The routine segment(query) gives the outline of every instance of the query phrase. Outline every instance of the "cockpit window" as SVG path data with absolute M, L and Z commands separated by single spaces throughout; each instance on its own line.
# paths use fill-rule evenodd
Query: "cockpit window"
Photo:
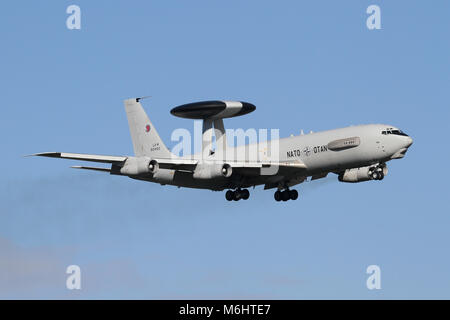
M 389 128 L 383 131 L 382 132 L 383 135 L 387 135 L 391 134 L 395 135 L 408 136 L 407 134 L 400 130 L 391 128 Z
M 408 136 L 408 135 L 400 130 L 392 130 L 391 133 L 396 135 L 407 136 Z

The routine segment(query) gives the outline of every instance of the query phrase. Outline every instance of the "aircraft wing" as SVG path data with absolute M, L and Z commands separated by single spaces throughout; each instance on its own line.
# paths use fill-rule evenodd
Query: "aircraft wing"
M 124 162 L 128 157 L 124 156 L 97 155 L 91 154 L 67 153 L 61 152 L 46 152 L 42 153 L 36 153 L 29 156 L 38 156 L 56 158 L 76 160 L 95 162 L 102 163 L 119 164 Z M 169 169 L 189 171 L 194 171 L 196 165 L 199 160 L 183 159 L 155 159 L 158 163 L 161 168 L 165 169 Z M 107 168 L 102 168 L 82 166 L 72 166 L 72 168 L 89 170 L 104 171 L 109 172 L 112 170 Z
M 266 162 L 232 161 L 226 163 L 229 163 L 235 172 L 238 172 L 244 175 L 258 176 L 262 173 L 268 175 L 278 174 L 280 175 L 289 176 L 298 173 L 307 168 L 305 164 L 299 161 L 283 162 Z M 30 156 L 37 156 L 85 161 L 104 163 L 117 164 L 123 163 L 129 157 L 125 156 L 97 155 L 93 154 L 66 153 L 62 152 L 45 152 L 33 154 Z M 175 158 L 173 159 L 159 159 L 155 159 L 158 163 L 160 168 L 194 172 L 193 171 L 200 160 L 192 159 Z M 81 166 L 74 166 L 73 168 L 90 170 L 107 171 L 111 170 L 106 168 L 101 168 Z M 262 171 L 262 169 L 266 169 L 266 171 Z
M 117 163 L 125 161 L 128 158 L 125 156 L 111 156 L 105 155 L 83 154 L 73 153 L 53 152 L 46 152 L 33 154 L 30 156 L 41 156 L 46 157 L 59 158 L 77 160 L 96 162 L 105 163 Z

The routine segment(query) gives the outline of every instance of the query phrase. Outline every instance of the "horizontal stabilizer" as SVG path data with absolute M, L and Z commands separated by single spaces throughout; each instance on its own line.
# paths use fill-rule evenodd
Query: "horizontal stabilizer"
M 127 157 L 123 156 L 113 156 L 103 155 L 83 154 L 71 153 L 51 152 L 40 153 L 33 154 L 30 156 L 39 156 L 57 158 L 88 161 L 104 163 L 114 163 L 126 161 Z
M 97 171 L 110 172 L 111 172 L 111 169 L 107 168 L 92 167 L 82 166 L 73 166 L 70 168 L 81 169 Z

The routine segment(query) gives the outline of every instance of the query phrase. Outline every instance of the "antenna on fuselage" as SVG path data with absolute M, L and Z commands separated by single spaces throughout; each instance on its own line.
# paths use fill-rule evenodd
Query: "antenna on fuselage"
M 151 97 L 153 96 L 145 96 L 137 98 L 136 97 L 136 102 L 138 102 L 143 99 L 146 99 Z

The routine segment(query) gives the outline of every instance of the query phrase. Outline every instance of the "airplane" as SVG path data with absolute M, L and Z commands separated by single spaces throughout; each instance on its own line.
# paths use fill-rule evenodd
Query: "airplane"
M 391 160 L 403 158 L 413 142 L 412 138 L 398 128 L 390 125 L 378 124 L 360 125 L 306 134 L 271 140 L 269 144 L 276 143 L 277 148 L 267 148 L 268 142 L 261 142 L 233 147 L 227 145 L 226 136 L 223 119 L 247 114 L 257 109 L 253 104 L 240 101 L 205 101 L 186 104 L 171 109 L 171 115 L 189 119 L 202 119 L 202 152 L 187 156 L 176 156 L 166 147 L 142 106 L 139 98 L 132 98 L 124 101 L 135 156 L 117 156 L 56 152 L 37 153 L 30 155 L 103 163 L 107 163 L 111 167 L 72 166 L 73 168 L 106 172 L 139 180 L 180 187 L 207 189 L 215 191 L 226 190 L 225 197 L 228 201 L 248 200 L 250 193 L 247 188 L 264 185 L 264 190 L 275 189 L 274 198 L 277 201 L 297 200 L 299 191 L 290 188 L 305 181 L 324 178 L 330 173 L 336 174 L 339 181 L 351 183 L 382 180 L 388 172 L 386 163 Z M 245 153 L 252 146 L 257 154 L 252 158 L 237 158 L 233 155 Z M 213 132 L 215 136 L 216 150 L 213 150 Z

